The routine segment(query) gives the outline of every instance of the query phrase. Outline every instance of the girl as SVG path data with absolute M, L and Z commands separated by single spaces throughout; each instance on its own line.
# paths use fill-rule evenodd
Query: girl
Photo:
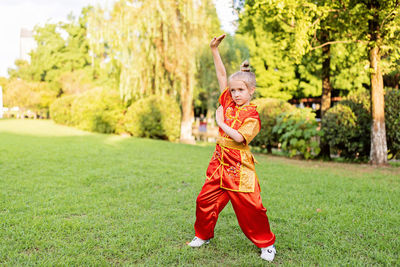
M 216 121 L 219 127 L 219 134 L 215 151 L 210 162 L 206 174 L 207 178 L 196 201 L 196 208 L 195 237 L 188 245 L 192 247 L 198 247 L 209 243 L 209 239 L 213 238 L 214 230 L 219 214 L 230 200 L 241 228 L 244 233 L 257 247 L 261 248 L 261 259 L 273 261 L 276 251 L 274 245 L 275 235 L 271 232 L 265 208 L 263 207 L 260 195 L 260 188 L 254 165 L 254 158 L 249 149 L 248 145 L 260 130 L 261 125 L 256 106 L 250 103 L 251 98 L 255 90 L 255 75 L 251 72 L 247 60 L 242 65 L 242 69 L 229 77 L 227 82 L 226 71 L 218 51 L 218 46 L 224 38 L 225 34 L 213 39 L 210 44 L 212 52 L 221 94 L 219 98 L 220 107 L 216 110 Z

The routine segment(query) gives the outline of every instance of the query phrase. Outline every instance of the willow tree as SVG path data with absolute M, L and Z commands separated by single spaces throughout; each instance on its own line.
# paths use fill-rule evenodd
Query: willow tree
M 193 113 L 193 92 L 195 84 L 196 64 L 199 50 L 208 43 L 210 29 L 212 28 L 209 17 L 215 10 L 211 0 L 203 0 L 195 1 L 177 0 L 134 1 L 120 0 L 114 4 L 113 8 L 109 13 L 99 8 L 95 9 L 89 21 L 89 35 L 93 52 L 92 61 L 99 61 L 103 69 L 110 65 L 115 66 L 109 70 L 118 75 L 118 84 L 121 97 L 125 102 L 131 102 L 144 97 L 155 94 L 161 97 L 165 95 L 175 96 L 180 102 L 182 110 L 181 133 L 181 140 L 187 141 L 192 139 L 191 132 Z

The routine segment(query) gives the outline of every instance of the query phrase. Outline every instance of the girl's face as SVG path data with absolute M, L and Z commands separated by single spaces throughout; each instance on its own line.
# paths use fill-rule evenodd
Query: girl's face
M 234 102 L 239 106 L 246 105 L 250 103 L 251 97 L 254 92 L 254 88 L 252 88 L 248 89 L 246 85 L 243 81 L 239 80 L 232 80 L 230 81 L 229 82 L 229 89 Z

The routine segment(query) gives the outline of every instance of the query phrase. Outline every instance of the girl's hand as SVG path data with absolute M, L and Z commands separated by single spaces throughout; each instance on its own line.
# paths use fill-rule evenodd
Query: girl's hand
M 211 48 L 214 49 L 212 48 L 217 48 L 223 39 L 225 38 L 226 34 L 224 34 L 218 37 L 215 37 L 211 40 L 210 45 Z
M 221 105 L 216 111 L 216 120 L 219 127 L 229 136 L 235 141 L 239 143 L 241 143 L 245 141 L 244 137 L 236 130 L 230 127 L 226 124 L 224 123 L 224 119 L 223 108 Z
M 218 125 L 219 126 L 224 123 L 224 120 L 223 107 L 221 106 L 220 105 L 216 111 L 216 121 Z

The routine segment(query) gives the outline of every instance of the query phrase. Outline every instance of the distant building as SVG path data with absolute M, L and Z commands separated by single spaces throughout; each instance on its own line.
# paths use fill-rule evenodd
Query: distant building
M 35 48 L 36 48 L 36 43 L 33 36 L 33 32 L 27 29 L 23 28 L 22 27 L 20 34 L 20 54 L 19 58 L 25 60 L 29 62 L 30 61 L 30 57 L 29 53 Z

